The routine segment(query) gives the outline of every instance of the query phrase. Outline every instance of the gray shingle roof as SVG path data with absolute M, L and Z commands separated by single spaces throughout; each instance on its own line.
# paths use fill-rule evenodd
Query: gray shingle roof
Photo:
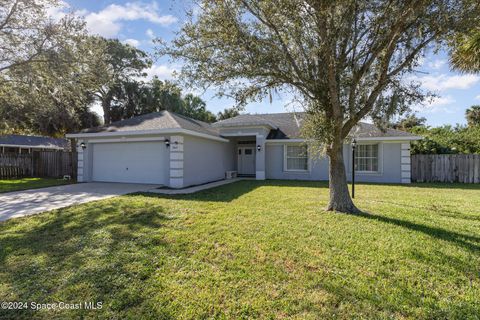
M 184 129 L 219 137 L 218 130 L 212 127 L 210 124 L 168 111 L 164 110 L 164 111 L 146 114 L 132 118 L 111 123 L 110 125 L 102 126 L 83 130 L 82 133 L 118 132 L 141 131 L 149 130 L 172 129 Z
M 297 113 L 285 113 L 259 114 L 249 115 L 251 114 L 240 115 L 236 117 L 217 122 L 213 125 L 218 128 L 225 127 L 238 127 L 250 125 L 268 125 L 274 128 L 267 137 L 267 139 L 291 139 L 300 138 L 300 132 L 301 124 L 305 115 L 302 111 Z M 414 137 L 414 135 L 403 131 L 392 129 L 386 129 L 384 131 L 372 124 L 361 122 L 357 127 L 351 131 L 356 130 L 355 136 L 358 138 L 383 137 Z
M 40 136 L 13 135 L 12 135 L 0 135 L 0 146 L 10 145 L 17 146 L 22 146 L 36 148 L 68 148 L 68 140 L 64 139 Z
M 296 113 L 249 114 L 244 114 L 212 124 L 207 123 L 168 111 L 159 112 L 142 115 L 132 118 L 112 123 L 110 125 L 87 129 L 81 132 L 85 133 L 116 132 L 124 132 L 167 129 L 183 129 L 219 137 L 221 128 L 225 128 L 251 126 L 266 126 L 272 128 L 267 139 L 293 139 L 300 138 L 300 129 L 305 113 L 300 112 Z M 382 137 L 414 137 L 414 135 L 403 131 L 392 129 L 387 129 L 383 131 L 375 125 L 366 123 L 360 123 L 355 135 L 359 138 Z

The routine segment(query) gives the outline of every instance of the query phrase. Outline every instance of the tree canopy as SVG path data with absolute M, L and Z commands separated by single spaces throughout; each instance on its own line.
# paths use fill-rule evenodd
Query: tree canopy
M 84 33 L 84 23 L 78 18 L 72 15 L 67 15 L 59 21 L 54 21 L 48 14 L 48 9 L 59 5 L 59 0 L 0 0 L 0 74 L 12 68 L 35 62 L 35 63 L 48 62 L 52 57 L 44 53 L 61 50 L 68 46 L 74 38 Z
M 480 106 L 478 105 L 474 105 L 467 109 L 465 115 L 469 126 L 480 126 Z
M 476 73 L 480 72 L 480 29 L 477 24 L 477 28 L 456 34 L 452 42 L 452 46 L 450 58 L 450 62 L 453 68 L 460 71 L 465 72 L 471 72 Z
M 213 86 L 219 89 L 219 94 L 234 97 L 239 105 L 268 97 L 274 92 L 287 92 L 300 101 L 307 114 L 302 134 L 313 143 L 323 146 L 330 161 L 330 201 L 328 209 L 346 212 L 358 211 L 349 197 L 343 158 L 343 143 L 358 122 L 367 115 L 379 123 L 397 113 L 406 111 L 411 103 L 421 101 L 426 94 L 419 90 L 419 83 L 406 81 L 405 76 L 415 71 L 419 58 L 429 49 L 442 44 L 456 32 L 466 31 L 478 20 L 479 4 L 473 1 L 386 1 L 370 0 L 364 1 L 232 0 L 212 1 L 196 1 L 200 9 L 184 26 L 173 43 L 163 43 L 159 52 L 184 61 L 181 73 L 186 83 L 203 88 Z

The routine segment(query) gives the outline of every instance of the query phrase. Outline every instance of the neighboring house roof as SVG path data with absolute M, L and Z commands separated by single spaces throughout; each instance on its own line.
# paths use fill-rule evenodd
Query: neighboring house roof
M 168 111 L 162 111 L 153 113 L 147 114 L 124 120 L 115 122 L 109 125 L 87 129 L 78 134 L 70 134 L 66 137 L 78 137 L 95 135 L 126 134 L 145 134 L 174 132 L 195 134 L 216 139 L 227 140 L 222 139 L 220 129 L 225 128 L 254 127 L 262 126 L 270 129 L 267 140 L 284 139 L 301 139 L 300 130 L 305 113 L 284 113 L 262 114 L 245 114 L 210 124 Z M 377 139 L 400 138 L 408 140 L 415 140 L 421 138 L 406 132 L 393 129 L 387 129 L 383 130 L 372 124 L 364 123 L 360 123 L 351 131 L 355 131 L 355 137 L 359 139 Z
M 68 140 L 59 138 L 46 137 L 40 136 L 13 135 L 12 135 L 0 135 L 0 146 L 11 147 L 37 148 L 52 149 L 64 149 L 68 147 Z
M 305 113 L 301 112 L 296 113 L 284 113 L 262 114 L 256 114 L 252 115 L 248 114 L 242 115 L 214 123 L 213 126 L 220 128 L 238 127 L 247 126 L 268 126 L 273 128 L 266 139 L 297 139 L 301 138 L 300 131 L 301 126 Z M 418 137 L 408 132 L 387 128 L 383 130 L 373 124 L 361 122 L 352 130 L 356 138 L 362 139 L 375 138 L 400 138 L 400 137 L 413 139 Z
M 167 129 L 182 129 L 218 137 L 220 136 L 217 129 L 213 128 L 210 124 L 165 110 L 164 111 L 151 113 L 138 116 L 128 119 L 111 123 L 109 125 L 86 129 L 81 132 L 84 133 L 120 132 L 143 131 L 147 131 Z

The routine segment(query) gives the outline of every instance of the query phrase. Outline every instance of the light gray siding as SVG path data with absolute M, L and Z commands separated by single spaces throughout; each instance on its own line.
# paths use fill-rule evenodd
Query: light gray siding
M 317 159 L 310 159 L 309 172 L 291 172 L 284 170 L 284 144 L 276 144 L 270 143 L 266 145 L 266 179 L 273 179 L 311 180 L 328 180 L 328 167 L 329 165 L 328 158 L 324 157 Z M 402 183 L 401 174 L 401 143 L 389 143 L 375 142 L 379 144 L 379 172 L 371 173 L 366 173 L 356 172 L 356 181 L 363 182 Z M 350 145 L 344 145 L 344 156 L 347 174 L 347 178 L 350 182 L 351 176 L 351 149 Z
M 366 173 L 356 172 L 356 181 L 367 182 L 392 183 L 402 183 L 401 172 L 401 143 L 395 143 L 377 142 L 379 145 L 379 173 Z M 344 148 L 345 161 L 347 166 L 347 176 L 350 181 L 351 175 L 351 158 L 352 160 L 351 148 L 348 144 Z
M 224 179 L 226 171 L 234 170 L 234 158 L 236 154 L 234 150 L 234 145 L 231 141 L 230 143 L 216 141 L 190 136 L 184 136 L 184 187 L 188 186 L 195 185 L 217 180 Z
M 328 180 L 328 161 L 326 158 L 318 159 L 310 159 L 310 168 L 309 172 L 292 172 L 284 170 L 284 144 L 266 144 L 266 179 L 281 179 L 304 180 Z

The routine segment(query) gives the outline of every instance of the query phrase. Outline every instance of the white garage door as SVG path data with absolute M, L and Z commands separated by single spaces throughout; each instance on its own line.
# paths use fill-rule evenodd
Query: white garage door
M 93 144 L 93 181 L 106 182 L 143 183 L 161 184 L 165 184 L 166 176 L 165 171 L 166 145 L 162 142 L 123 142 L 119 143 L 97 143 Z

